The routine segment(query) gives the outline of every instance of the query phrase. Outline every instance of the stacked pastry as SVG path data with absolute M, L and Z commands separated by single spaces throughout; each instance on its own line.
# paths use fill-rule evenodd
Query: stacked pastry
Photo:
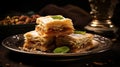
M 86 33 L 84 34 L 74 34 L 74 30 L 75 30 L 73 26 L 72 20 L 70 18 L 66 18 L 60 15 L 49 15 L 51 16 L 46 16 L 37 18 L 36 22 L 37 24 L 35 28 L 35 30 L 28 32 L 24 34 L 25 40 L 25 42 L 23 46 L 24 49 L 31 49 L 43 51 L 47 52 L 51 52 L 52 51 L 56 48 L 62 46 L 68 46 L 70 49 L 69 53 L 70 52 L 79 52 L 79 51 L 87 48 L 88 47 L 92 46 L 93 35 L 91 34 Z

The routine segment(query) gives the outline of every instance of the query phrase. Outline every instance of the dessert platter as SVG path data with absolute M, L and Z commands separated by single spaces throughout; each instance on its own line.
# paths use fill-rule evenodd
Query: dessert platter
M 27 32 L 23 34 L 20 34 L 12 35 L 6 38 L 2 41 L 2 45 L 8 49 L 16 52 L 33 55 L 39 55 L 53 57 L 65 57 L 82 56 L 94 54 L 99 53 L 106 51 L 110 49 L 112 44 L 111 40 L 105 37 L 99 35 L 88 33 L 85 31 L 81 31 L 75 30 L 74 26 L 73 25 L 72 20 L 70 18 L 66 18 L 61 15 L 49 15 L 47 16 L 42 16 L 36 19 L 36 24 L 35 29 Z

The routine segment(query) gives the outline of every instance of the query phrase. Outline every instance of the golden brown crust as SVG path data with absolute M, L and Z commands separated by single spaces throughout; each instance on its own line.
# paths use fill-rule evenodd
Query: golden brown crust
M 51 28 L 48 29 L 50 30 L 46 31 L 42 28 L 40 26 L 36 26 L 35 30 L 41 35 L 48 36 L 57 36 L 64 35 L 68 35 L 75 32 L 74 31 L 74 30 L 70 28 L 63 28 L 63 30 L 57 30 L 62 28 L 58 28 L 56 31 L 53 27 Z
M 45 52 L 51 52 L 51 49 L 52 51 L 55 47 L 55 45 L 42 45 L 33 43 L 29 41 L 30 42 L 25 42 L 23 46 L 23 50 L 39 50 Z
M 46 35 L 51 36 L 55 36 L 64 35 L 68 35 L 74 33 L 74 29 L 75 30 L 73 26 L 72 20 L 67 18 L 59 20 L 49 20 L 51 18 L 46 18 L 45 16 L 46 19 L 44 19 L 38 18 L 37 21 L 38 24 L 35 29 L 39 34 L 45 35 L 48 36 Z M 48 21 L 45 22 L 45 20 L 48 19 Z
M 90 34 L 87 33 L 83 35 L 81 34 L 71 34 L 66 36 L 62 36 L 56 37 L 56 46 L 69 46 L 71 50 L 70 52 L 75 52 L 75 53 L 83 50 L 87 50 L 87 49 L 92 47 L 93 43 L 92 45 L 93 36 L 94 35 Z
M 47 46 L 53 46 L 51 45 L 54 41 L 54 37 L 48 36 L 50 37 L 46 36 L 42 36 L 40 35 L 35 31 L 31 31 L 24 34 L 24 36 L 25 40 L 23 46 L 23 48 L 33 49 L 37 49 L 43 51 L 47 51 L 47 49 L 51 49 Z
M 87 44 L 82 44 L 81 47 L 77 48 L 78 47 L 73 47 L 70 52 L 74 53 L 78 53 L 86 51 L 91 49 L 95 47 L 92 42 L 88 42 Z
M 24 34 L 25 41 L 24 41 L 25 43 L 23 45 L 23 49 L 25 50 L 29 49 L 27 50 L 31 49 L 29 50 L 33 49 L 31 50 L 38 50 L 48 52 L 50 52 L 57 47 L 62 46 L 66 46 L 70 47 L 71 51 L 70 49 L 70 52 L 77 53 L 83 51 L 85 51 L 94 47 L 94 44 L 93 46 L 92 41 L 94 36 L 93 35 L 88 33 L 82 34 L 74 34 L 74 30 L 75 30 L 72 23 L 72 20 L 68 18 L 65 18 L 61 20 L 57 19 L 53 20 L 52 18 L 48 18 L 51 16 L 47 16 L 47 17 L 38 18 L 36 22 L 39 25 L 36 25 L 35 30 L 31 31 L 28 32 Z

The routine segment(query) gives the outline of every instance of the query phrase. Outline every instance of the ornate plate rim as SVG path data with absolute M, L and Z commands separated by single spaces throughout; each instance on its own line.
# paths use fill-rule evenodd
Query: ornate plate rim
M 98 48 L 97 49 L 84 52 L 78 53 L 49 53 L 38 51 L 34 51 L 30 52 L 19 49 L 19 47 L 15 48 L 13 48 L 16 47 L 15 43 L 12 43 L 10 40 L 12 39 L 10 38 L 14 39 L 12 38 L 19 39 L 23 38 L 23 34 L 17 34 L 15 35 L 14 35 L 7 37 L 2 41 L 2 45 L 6 48 L 13 51 L 27 54 L 31 54 L 38 55 L 47 56 L 58 57 L 62 57 L 75 56 L 81 56 L 93 54 L 104 52 L 110 49 L 112 45 L 112 41 L 109 39 L 105 37 L 98 35 L 94 34 L 94 40 L 99 41 L 100 42 L 102 46 L 98 46 L 100 47 Z M 11 43 L 13 44 L 8 44 Z M 7 41 L 8 39 L 9 41 Z M 11 46 L 15 46 L 13 47 Z M 100 48 L 101 47 L 103 48 Z

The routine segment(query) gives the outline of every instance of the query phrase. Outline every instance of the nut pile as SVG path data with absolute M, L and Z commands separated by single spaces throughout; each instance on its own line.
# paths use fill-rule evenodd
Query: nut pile
M 14 16 L 7 16 L 2 20 L 0 21 L 0 25 L 11 25 L 24 24 L 35 23 L 36 22 L 36 18 L 40 17 L 40 15 L 38 14 L 34 14 L 30 16 L 24 15 L 16 16 L 18 15 Z

